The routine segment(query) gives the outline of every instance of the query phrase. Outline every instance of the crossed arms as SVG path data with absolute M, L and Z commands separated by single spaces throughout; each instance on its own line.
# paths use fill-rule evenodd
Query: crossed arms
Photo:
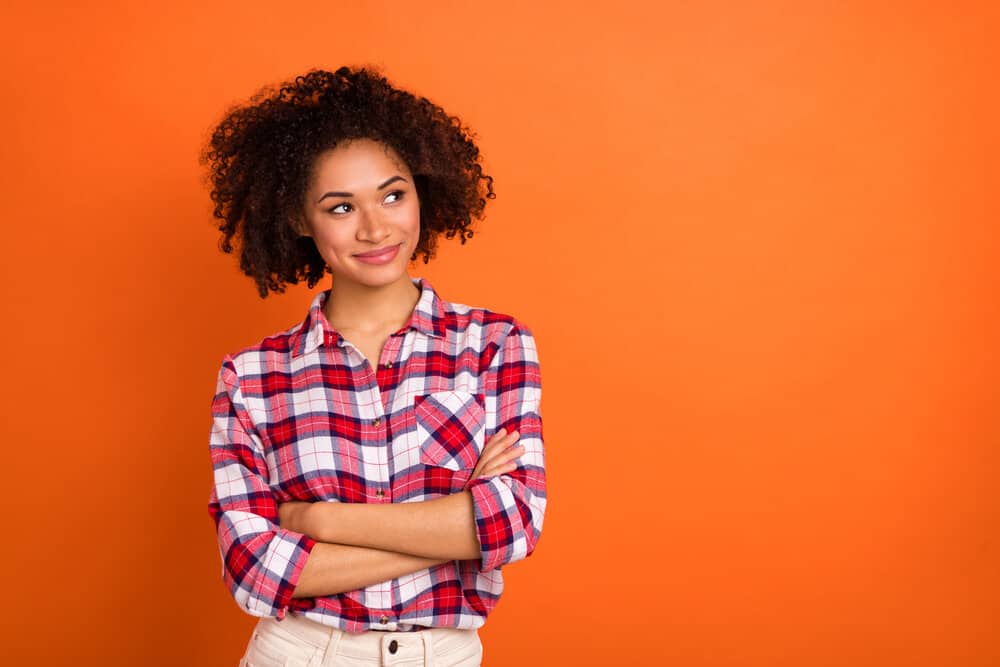
M 286 529 L 302 533 L 317 541 L 301 572 L 292 597 L 309 597 L 335 594 L 356 589 L 450 561 L 480 558 L 482 551 L 476 528 L 476 518 L 471 491 L 464 490 L 451 495 L 420 502 L 392 504 L 328 503 L 285 502 L 279 506 L 280 525 Z M 516 434 L 501 432 L 488 442 L 473 473 L 473 478 L 492 476 L 515 468 L 514 459 L 524 451 L 522 446 L 513 444 Z
M 546 501 L 540 411 L 540 375 L 533 337 L 524 325 L 517 325 L 508 333 L 490 365 L 485 390 L 495 392 L 498 430 L 485 446 L 470 480 L 461 492 L 421 502 L 375 504 L 326 502 L 306 503 L 278 503 L 267 481 L 268 470 L 259 438 L 242 394 L 235 359 L 225 355 L 214 396 L 210 448 L 215 480 L 207 507 L 216 524 L 223 577 L 236 601 L 252 616 L 275 615 L 293 597 L 317 597 L 355 590 L 453 560 L 478 559 L 482 572 L 530 556 L 540 534 Z

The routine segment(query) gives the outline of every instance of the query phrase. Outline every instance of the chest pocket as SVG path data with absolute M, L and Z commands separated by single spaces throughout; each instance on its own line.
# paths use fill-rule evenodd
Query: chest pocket
M 414 405 L 420 462 L 425 465 L 437 466 L 456 471 L 465 470 L 471 472 L 475 467 L 485 443 L 485 394 L 458 390 L 449 390 L 414 396 Z

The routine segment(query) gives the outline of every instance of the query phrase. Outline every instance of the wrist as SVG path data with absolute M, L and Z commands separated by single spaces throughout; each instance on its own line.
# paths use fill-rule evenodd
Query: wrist
M 316 541 L 333 543 L 338 541 L 328 528 L 335 524 L 329 515 L 340 503 L 333 501 L 318 500 L 308 504 L 301 517 L 301 521 L 306 533 Z
M 318 541 L 323 541 L 317 531 L 316 508 L 319 502 L 311 502 L 303 505 L 295 519 L 295 530 L 304 534 Z

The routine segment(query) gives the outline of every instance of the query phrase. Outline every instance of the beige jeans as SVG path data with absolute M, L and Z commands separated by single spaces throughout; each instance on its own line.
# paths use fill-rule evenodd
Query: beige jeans
M 411 632 L 370 631 L 361 633 L 347 633 L 288 612 L 281 622 L 272 617 L 260 617 L 240 662 L 239 667 L 328 667 L 381 666 L 396 665 L 408 667 L 477 667 L 481 665 L 483 648 L 477 631 L 448 628 L 435 628 Z

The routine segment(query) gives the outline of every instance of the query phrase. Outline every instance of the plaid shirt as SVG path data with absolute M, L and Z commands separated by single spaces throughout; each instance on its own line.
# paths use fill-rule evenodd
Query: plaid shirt
M 433 627 L 479 628 L 496 604 L 503 588 L 501 566 L 528 557 L 539 539 L 547 499 L 540 409 L 541 379 L 535 342 L 528 328 L 511 316 L 442 300 L 426 278 L 410 278 L 422 294 L 407 324 L 387 338 L 375 370 L 358 349 L 332 328 L 321 311 L 329 291 L 317 293 L 303 322 L 223 359 L 213 400 L 209 451 L 215 476 L 207 508 L 216 525 L 223 580 L 237 603 L 249 615 L 283 618 L 287 610 L 352 633 L 370 629 L 404 631 Z M 471 491 L 481 558 L 449 562 L 349 592 L 311 598 L 291 598 L 315 539 L 278 526 L 278 503 L 292 501 L 375 503 L 419 502 L 465 490 Z M 518 430 L 524 450 L 514 471 L 490 478 L 469 479 L 484 445 L 498 429 Z

